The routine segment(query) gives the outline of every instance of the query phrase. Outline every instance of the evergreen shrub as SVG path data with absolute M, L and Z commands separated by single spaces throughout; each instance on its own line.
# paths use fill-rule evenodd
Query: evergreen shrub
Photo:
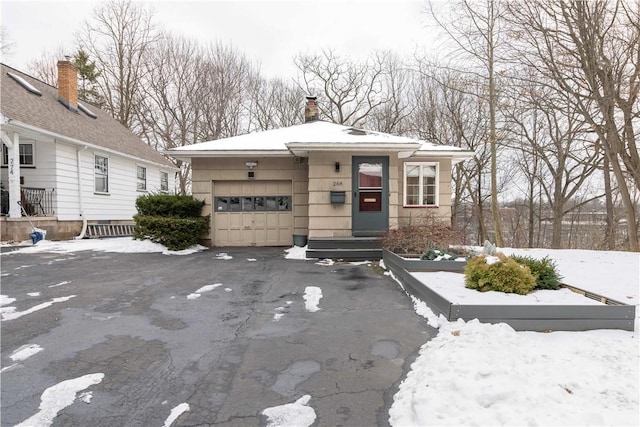
M 557 264 L 552 259 L 545 257 L 540 260 L 527 256 L 512 256 L 511 258 L 520 264 L 528 267 L 536 280 L 536 289 L 547 290 L 556 290 L 560 288 L 562 277 L 557 270 Z
M 182 250 L 198 243 L 201 236 L 209 230 L 209 216 L 204 217 L 200 216 L 204 201 L 196 199 L 191 196 L 160 194 L 153 194 L 138 197 L 135 204 L 139 214 L 134 216 L 135 223 L 133 235 L 135 239 L 145 239 L 162 244 L 170 250 Z
M 205 202 L 197 199 L 192 196 L 188 195 L 156 194 L 141 196 L 136 199 L 136 207 L 139 215 L 148 216 L 158 216 L 184 218 L 199 217 Z
M 507 257 L 501 253 L 497 253 L 497 257 L 499 261 L 488 265 L 486 256 L 477 256 L 470 259 L 465 266 L 465 287 L 478 290 L 482 292 L 491 291 L 495 291 L 525 295 L 534 290 L 537 282 L 527 266 L 522 266 L 512 259 Z

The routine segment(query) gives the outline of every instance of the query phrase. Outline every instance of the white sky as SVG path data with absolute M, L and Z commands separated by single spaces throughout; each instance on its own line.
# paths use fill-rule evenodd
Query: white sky
M 266 77 L 291 77 L 296 75 L 291 57 L 300 52 L 313 52 L 326 47 L 335 48 L 337 52 L 350 55 L 356 58 L 365 56 L 375 49 L 392 50 L 402 55 L 413 53 L 417 47 L 428 45 L 432 36 L 425 26 L 424 1 L 408 0 L 367 1 L 363 0 L 339 1 L 335 0 L 245 1 L 157 1 L 140 3 L 153 6 L 156 12 L 155 23 L 167 30 L 200 40 L 203 44 L 218 41 L 231 44 L 253 61 L 259 62 Z M 76 32 L 81 28 L 83 22 L 91 17 L 92 11 L 99 1 L 54 1 L 2 0 L 0 4 L 1 24 L 9 42 L 14 42 L 11 51 L 2 61 L 21 70 L 26 70 L 26 65 L 47 50 L 55 50 L 58 46 L 73 47 Z

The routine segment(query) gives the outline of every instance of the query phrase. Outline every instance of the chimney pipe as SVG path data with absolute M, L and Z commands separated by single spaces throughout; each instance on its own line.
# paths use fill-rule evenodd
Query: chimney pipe
M 304 113 L 305 123 L 311 122 L 319 120 L 319 111 L 316 100 L 318 98 L 314 96 L 307 96 L 306 99 L 307 100 Z
M 58 74 L 58 100 L 69 109 L 76 112 L 78 111 L 78 99 L 77 76 L 77 69 L 74 63 L 70 61 L 70 57 L 65 57 L 65 60 L 60 60 L 57 62 Z

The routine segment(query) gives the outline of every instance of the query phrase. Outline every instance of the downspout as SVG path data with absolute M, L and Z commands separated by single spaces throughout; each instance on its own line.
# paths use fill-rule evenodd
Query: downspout
M 86 233 L 87 227 L 87 221 L 84 215 L 83 193 L 82 189 L 82 185 L 81 156 L 81 152 L 87 149 L 89 147 L 85 146 L 76 150 L 77 163 L 78 185 L 79 207 L 79 214 L 82 219 L 82 228 L 80 234 L 74 238 L 79 240 L 84 238 Z

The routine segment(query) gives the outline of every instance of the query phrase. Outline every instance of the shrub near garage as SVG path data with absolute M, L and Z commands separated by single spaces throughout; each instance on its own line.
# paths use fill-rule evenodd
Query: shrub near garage
M 209 216 L 203 217 L 199 215 L 205 203 L 190 196 L 159 194 L 161 195 L 148 195 L 139 197 L 136 201 L 136 207 L 139 213 L 134 216 L 135 223 L 133 238 L 138 239 L 147 239 L 164 245 L 171 250 L 182 250 L 198 243 L 201 236 L 209 230 Z
M 528 267 L 520 265 L 514 260 L 505 256 L 504 254 L 499 253 L 493 257 L 477 256 L 470 259 L 465 267 L 465 287 L 478 290 L 482 292 L 491 291 L 496 291 L 508 293 L 514 293 L 523 295 L 527 294 L 535 289 L 536 282 Z

